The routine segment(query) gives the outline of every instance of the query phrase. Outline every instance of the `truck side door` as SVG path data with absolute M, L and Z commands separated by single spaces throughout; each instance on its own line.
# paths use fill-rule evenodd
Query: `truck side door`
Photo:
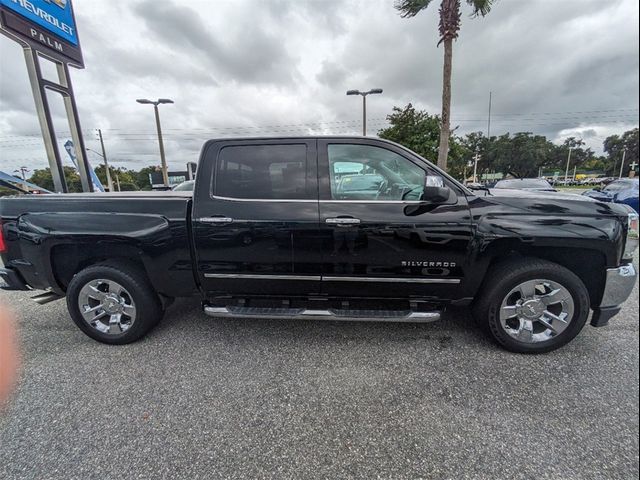
M 232 295 L 258 296 L 263 295 L 314 295 L 320 290 L 321 256 L 319 240 L 319 216 L 317 178 L 317 140 L 293 139 L 289 140 L 259 140 L 212 142 L 203 150 L 195 192 L 192 223 L 198 278 L 207 296 Z
M 434 297 L 448 299 L 460 293 L 458 286 L 464 280 L 466 258 L 472 234 L 469 209 L 465 194 L 451 182 L 451 200 L 441 204 L 426 204 L 420 200 L 428 176 L 438 175 L 437 171 L 401 148 L 385 142 L 366 139 L 328 139 L 318 141 L 320 182 L 320 223 L 323 236 L 323 293 L 335 297 Z

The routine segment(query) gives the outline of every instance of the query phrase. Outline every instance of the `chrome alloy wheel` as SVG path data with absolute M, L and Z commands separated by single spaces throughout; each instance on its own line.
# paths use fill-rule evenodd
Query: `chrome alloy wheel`
M 78 296 L 78 304 L 79 310 L 87 324 L 100 332 L 111 335 L 118 335 L 127 331 L 134 323 L 136 319 L 136 307 L 131 295 L 123 286 L 113 280 L 103 279 L 96 279 L 89 282 L 82 287 Z
M 568 326 L 573 318 L 575 305 L 572 296 L 566 288 L 557 282 L 543 279 L 536 279 L 523 282 L 511 290 L 504 299 L 501 305 L 499 314 L 502 327 L 510 336 L 522 343 L 536 343 L 548 340 L 562 333 Z

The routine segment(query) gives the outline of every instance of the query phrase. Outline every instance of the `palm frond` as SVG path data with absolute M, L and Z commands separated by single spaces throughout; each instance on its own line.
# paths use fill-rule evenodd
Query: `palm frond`
M 471 16 L 473 18 L 480 16 L 484 17 L 489 13 L 492 7 L 495 0 L 466 0 L 467 2 L 473 9 Z
M 428 7 L 432 0 L 396 0 L 394 4 L 394 8 L 400 12 L 401 17 L 406 18 L 414 17 L 421 11 Z

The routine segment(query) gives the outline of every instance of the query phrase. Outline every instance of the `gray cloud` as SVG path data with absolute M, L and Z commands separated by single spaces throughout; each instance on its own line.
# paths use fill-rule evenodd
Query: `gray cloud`
M 219 74 L 234 82 L 291 84 L 296 76 L 296 60 L 287 54 L 285 37 L 278 38 L 274 33 L 267 31 L 263 23 L 241 16 L 239 23 L 242 28 L 224 32 L 209 28 L 196 11 L 169 1 L 163 2 L 148 0 L 135 6 L 134 10 L 143 20 L 150 32 L 159 41 L 184 55 L 190 56 L 193 52 Z
M 393 0 L 285 0 L 165 1 L 133 0 L 129 2 L 74 2 L 87 69 L 71 72 L 88 148 L 99 150 L 94 129 L 101 127 L 112 164 L 135 168 L 159 163 L 152 110 L 135 102 L 138 97 L 170 97 L 176 104 L 161 108 L 169 164 L 174 169 L 196 159 L 202 142 L 211 137 L 262 135 L 325 134 L 359 134 L 361 102 L 345 95 L 345 89 L 383 87 L 384 93 L 368 101 L 369 132 L 382 127 L 392 107 L 410 102 L 433 113 L 440 113 L 442 49 L 437 47 L 437 2 L 413 19 L 402 19 L 393 8 Z M 453 121 L 460 133 L 486 129 L 489 90 L 493 92 L 492 134 L 530 130 L 559 142 L 569 135 L 580 136 L 598 151 L 605 136 L 638 125 L 638 2 L 633 0 L 502 1 L 484 18 L 470 19 L 465 11 L 460 37 L 454 48 Z M 10 171 L 26 162 L 32 169 L 47 166 L 21 50 L 14 42 L 0 37 L 0 169 Z M 69 137 L 59 106 L 54 110 L 61 144 Z M 92 163 L 101 159 L 90 154 Z

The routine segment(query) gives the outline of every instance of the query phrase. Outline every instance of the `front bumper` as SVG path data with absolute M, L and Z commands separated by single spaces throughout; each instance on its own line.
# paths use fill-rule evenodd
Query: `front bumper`
M 637 277 L 637 273 L 632 263 L 615 268 L 607 269 L 605 287 L 600 306 L 594 309 L 594 314 L 591 321 L 591 325 L 598 327 L 606 325 L 610 319 L 620 311 L 622 303 L 626 301 L 632 293 Z
M 30 290 L 30 289 L 17 271 L 9 268 L 0 268 L 0 277 L 7 285 L 0 287 L 5 290 Z

